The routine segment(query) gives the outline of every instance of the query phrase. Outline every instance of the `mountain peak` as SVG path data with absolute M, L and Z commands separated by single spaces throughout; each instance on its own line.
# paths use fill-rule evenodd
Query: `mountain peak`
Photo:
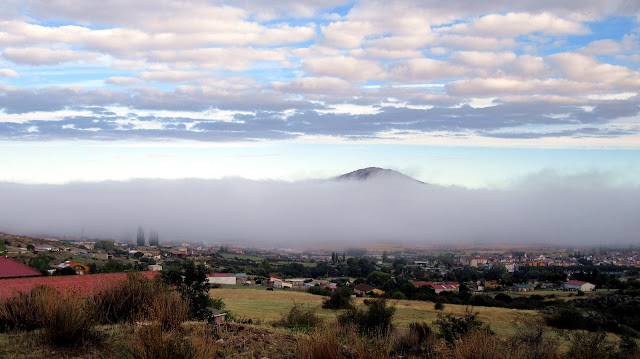
M 394 170 L 387 169 L 376 167 L 366 167 L 368 168 L 359 169 L 336 177 L 336 180 L 342 181 L 347 180 L 367 181 L 376 178 L 394 179 L 409 180 L 414 182 L 423 183 L 423 182 L 414 179 L 401 173 Z

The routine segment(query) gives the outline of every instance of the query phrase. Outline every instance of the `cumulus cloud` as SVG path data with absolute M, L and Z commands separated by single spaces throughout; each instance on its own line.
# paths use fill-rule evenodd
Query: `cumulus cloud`
M 88 53 L 69 50 L 52 50 L 45 48 L 6 48 L 2 53 L 3 57 L 15 63 L 39 66 L 44 65 L 53 65 L 71 62 L 93 62 L 97 60 L 100 55 L 97 53 Z
M 104 1 L 99 8 L 80 0 L 10 1 L 0 4 L 0 50 L 4 59 L 18 65 L 17 70 L 0 69 L 0 76 L 11 79 L 11 87 L 0 83 L 0 108 L 6 115 L 37 114 L 20 120 L 39 129 L 37 133 L 13 124 L 0 127 L 0 135 L 10 139 L 85 138 L 193 138 L 201 140 L 273 139 L 323 135 L 347 139 L 379 139 L 403 131 L 447 131 L 450 136 L 466 136 L 471 129 L 476 136 L 515 136 L 511 128 L 526 123 L 540 125 L 527 136 L 570 135 L 575 129 L 545 128 L 547 119 L 533 111 L 527 121 L 516 120 L 525 114 L 512 105 L 565 106 L 560 113 L 573 121 L 599 123 L 596 133 L 613 138 L 624 133 L 607 129 L 622 113 L 634 115 L 639 84 L 637 34 L 616 22 L 640 14 L 639 3 L 621 0 L 543 1 L 459 1 L 444 5 L 439 0 L 413 1 L 372 1 L 312 0 L 294 4 L 278 0 L 267 4 L 254 0 L 232 3 L 222 1 L 194 0 L 187 4 L 170 0 Z M 178 121 L 151 128 L 137 123 L 145 110 L 202 112 L 212 109 L 250 112 L 236 123 L 183 123 Z M 77 132 L 83 126 L 63 122 L 65 111 L 97 106 L 121 106 L 133 117 L 112 127 L 113 118 L 97 117 L 99 124 L 91 134 Z M 489 99 L 495 110 L 492 121 L 478 108 Z M 584 114 L 579 106 L 591 106 L 599 116 L 597 122 Z M 585 46 L 583 35 L 609 27 L 615 34 L 597 32 Z M 61 121 L 44 127 L 38 121 Z M 631 103 L 622 112 L 619 100 Z M 166 113 L 163 118 L 179 117 Z
M 459 24 L 446 28 L 439 29 L 443 31 L 456 33 L 475 34 L 504 37 L 514 37 L 530 33 L 539 32 L 551 35 L 584 34 L 590 32 L 581 22 L 564 19 L 549 13 L 532 14 L 530 13 L 509 13 L 504 15 L 496 14 L 485 15 L 469 24 Z
M 362 82 L 369 80 L 383 79 L 386 75 L 384 67 L 379 62 L 375 61 L 359 59 L 353 57 L 344 56 L 316 58 L 305 61 L 303 68 L 310 73 L 318 75 L 323 75 L 341 77 L 350 80 Z
M 0 76 L 5 77 L 19 77 L 19 75 L 16 71 L 9 69 L 0 69 Z

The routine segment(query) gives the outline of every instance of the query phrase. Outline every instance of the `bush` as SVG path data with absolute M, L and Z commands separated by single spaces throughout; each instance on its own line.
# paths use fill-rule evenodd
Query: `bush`
M 308 288 L 307 291 L 307 292 L 312 294 L 325 296 L 329 296 L 333 293 L 332 292 L 330 289 L 316 285 L 316 286 Z
M 105 288 L 91 297 L 90 302 L 95 311 L 99 323 L 104 324 L 113 324 L 123 322 L 132 322 L 146 316 L 154 299 L 167 293 L 170 290 L 160 282 L 150 280 L 141 276 L 139 273 L 133 272 L 127 274 L 127 280 L 119 282 Z
M 610 358 L 615 351 L 614 346 L 606 337 L 606 333 L 602 332 L 575 331 L 569 335 L 570 347 L 567 353 L 567 358 L 574 359 L 589 359 Z
M 321 324 L 323 320 L 311 309 L 306 309 L 301 305 L 294 302 L 294 305 L 287 314 L 283 314 L 280 320 L 274 322 L 272 326 L 278 327 L 282 327 L 296 331 L 306 331 Z
M 352 292 L 348 287 L 342 287 L 337 289 L 332 292 L 330 298 L 324 300 L 321 308 L 327 309 L 331 309 L 336 310 L 341 309 L 345 309 L 349 308 L 353 306 L 353 300 L 351 297 Z
M 325 325 L 317 328 L 312 334 L 300 339 L 295 357 L 302 359 L 326 359 L 331 358 L 374 359 L 389 359 L 390 347 L 387 338 L 378 340 L 360 336 L 356 328 L 350 326 L 343 328 L 339 328 L 335 325 Z
M 387 306 L 387 301 L 384 297 L 371 300 L 365 300 L 364 303 L 367 307 L 367 310 L 359 310 L 354 307 L 349 308 L 343 313 L 338 316 L 339 323 L 344 327 L 351 325 L 355 325 L 361 333 L 376 337 L 381 337 L 387 334 L 393 328 L 392 321 L 396 308 L 392 306 Z
M 158 295 L 153 299 L 151 304 L 140 319 L 143 320 L 147 318 L 158 322 L 158 325 L 164 330 L 176 329 L 180 327 L 181 323 L 187 319 L 189 312 L 189 302 L 183 299 L 179 293 L 166 291 Z
M 505 355 L 502 341 L 486 328 L 476 328 L 467 333 L 465 333 L 463 337 L 456 339 L 454 348 L 453 349 L 453 358 L 490 358 L 494 359 L 505 358 L 516 358 L 506 355 Z
M 434 323 L 440 330 L 438 336 L 444 339 L 449 343 L 453 345 L 456 341 L 469 332 L 476 330 L 484 329 L 490 332 L 489 328 L 481 321 L 477 317 L 478 313 L 474 313 L 467 307 L 465 314 L 462 318 L 457 318 L 450 314 L 443 315 L 439 314 L 437 319 Z
M 44 316 L 44 304 L 47 299 L 58 295 L 57 291 L 51 287 L 39 286 L 33 289 L 28 293 L 22 293 L 17 297 L 11 298 L 0 303 L 0 332 L 4 332 L 14 330 L 32 330 L 42 327 L 42 320 Z
M 510 357 L 526 359 L 544 359 L 542 358 L 554 359 L 559 358 L 558 349 L 560 345 L 558 338 L 548 331 L 543 319 L 524 316 L 514 323 L 515 333 L 506 342 L 510 350 Z
M 404 357 L 406 356 L 413 357 L 427 357 L 428 353 L 432 352 L 435 343 L 435 339 L 430 327 L 424 322 L 414 322 L 409 324 L 409 330 L 404 334 L 395 336 L 393 342 L 393 351 L 397 354 Z
M 511 303 L 513 300 L 513 298 L 507 294 L 503 293 L 499 293 L 495 295 L 494 299 L 506 303 Z
M 92 336 L 93 332 L 94 318 L 87 304 L 86 300 L 77 298 L 69 293 L 53 295 L 44 301 L 44 314 L 42 322 L 44 337 L 48 342 L 57 346 L 62 346 L 69 347 L 76 346 Z
M 582 314 L 579 310 L 572 308 L 563 308 L 557 312 L 547 315 L 547 324 L 550 326 L 561 329 L 569 329 L 573 330 L 578 329 L 586 329 L 587 325 L 587 320 Z
M 175 359 L 210 358 L 214 356 L 215 350 L 214 342 L 209 332 L 204 328 L 195 329 L 190 338 L 182 330 L 163 330 L 161 326 L 157 325 L 148 325 L 140 328 L 133 334 L 128 345 L 128 351 L 129 357 L 136 359 Z
M 437 310 L 444 310 L 445 306 L 444 305 L 441 301 L 438 301 L 434 303 L 434 309 Z

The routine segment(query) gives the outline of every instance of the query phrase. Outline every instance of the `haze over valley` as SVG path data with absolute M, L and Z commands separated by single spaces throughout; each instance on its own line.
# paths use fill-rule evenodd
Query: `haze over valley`
M 165 180 L 143 179 L 122 182 L 72 183 L 60 185 L 0 184 L 0 192 L 4 205 L 0 207 L 0 230 L 18 233 L 124 239 L 133 239 L 138 225 L 158 230 L 166 240 L 242 243 L 260 245 L 301 246 L 382 243 L 403 243 L 415 245 L 469 244 L 474 243 L 502 244 L 593 245 L 629 245 L 638 243 L 640 203 L 640 190 L 636 187 L 610 187 L 592 173 L 578 178 L 553 177 L 553 185 L 539 180 L 552 177 L 549 173 L 533 176 L 508 189 L 470 189 L 440 186 L 416 181 L 395 171 L 376 169 L 368 169 L 341 177 L 293 182 L 248 180 L 239 178 L 212 180 Z

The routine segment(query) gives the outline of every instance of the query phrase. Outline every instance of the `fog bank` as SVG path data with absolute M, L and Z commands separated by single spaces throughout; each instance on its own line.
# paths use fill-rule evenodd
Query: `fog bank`
M 443 187 L 402 180 L 380 178 L 366 181 L 307 181 L 301 182 L 253 181 L 235 178 L 219 180 L 139 180 L 127 182 L 76 183 L 62 185 L 31 185 L 0 183 L 0 230 L 16 233 L 46 233 L 78 236 L 82 230 L 90 237 L 134 238 L 138 225 L 158 230 L 161 240 L 220 241 L 231 243 L 235 238 L 258 244 L 262 243 L 295 246 L 399 241 L 404 243 L 431 244 L 445 244 L 478 242 L 497 243 L 541 243 L 565 245 L 637 245 L 640 238 L 640 191 L 637 187 L 611 188 L 596 185 L 577 188 L 556 183 L 552 186 L 523 186 L 510 190 L 473 190 Z

